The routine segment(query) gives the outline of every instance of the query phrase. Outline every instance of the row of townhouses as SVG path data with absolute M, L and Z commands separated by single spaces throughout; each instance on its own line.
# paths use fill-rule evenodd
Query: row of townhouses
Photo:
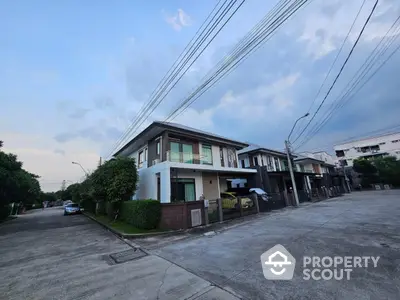
M 204 199 L 215 199 L 220 198 L 222 193 L 236 187 L 261 188 L 270 193 L 284 193 L 289 196 L 281 201 L 289 202 L 292 189 L 288 168 L 287 155 L 283 152 L 249 144 L 174 123 L 160 122 L 154 122 L 145 129 L 113 155 L 136 158 L 139 176 L 138 190 L 132 199 L 158 199 L 161 203 L 186 202 Z M 328 187 L 335 185 L 339 186 L 343 184 L 339 175 L 335 173 L 334 164 L 323 157 L 316 157 L 309 155 L 291 157 L 294 163 L 297 188 L 300 192 L 300 200 L 304 201 L 312 195 L 312 191 L 323 186 Z

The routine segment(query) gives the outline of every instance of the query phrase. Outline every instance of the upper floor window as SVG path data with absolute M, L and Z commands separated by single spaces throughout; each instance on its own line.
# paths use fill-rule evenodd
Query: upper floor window
M 276 171 L 280 171 L 280 167 L 279 160 L 277 157 L 274 157 L 274 159 L 275 167 Z
M 186 144 L 175 142 L 170 142 L 170 161 L 174 162 L 189 163 L 194 163 L 193 160 L 193 145 L 191 144 Z
M 254 158 L 253 156 L 254 166 L 258 166 L 259 165 L 258 162 L 258 158 L 256 155 Z
M 220 147 L 220 162 L 222 167 L 224 167 L 224 162 L 223 149 L 224 148 Z
M 241 160 L 241 167 L 244 168 L 245 168 L 245 160 Z
M 158 140 L 156 144 L 156 154 L 159 155 L 160 155 L 160 140 Z
M 212 149 L 211 145 L 204 145 L 203 143 L 202 148 L 202 162 L 203 164 L 207 164 L 211 165 L 213 164 L 212 155 Z
M 237 167 L 236 153 L 234 149 L 230 148 L 227 149 L 228 159 L 228 167 L 235 168 Z
M 143 166 L 144 158 L 144 151 L 140 151 L 138 155 L 138 168 L 141 168 Z
M 392 143 L 395 143 L 400 142 L 400 140 L 393 140 Z
M 338 157 L 342 157 L 345 156 L 345 155 L 343 150 L 336 150 L 338 151 L 334 151 L 336 152 L 336 156 Z

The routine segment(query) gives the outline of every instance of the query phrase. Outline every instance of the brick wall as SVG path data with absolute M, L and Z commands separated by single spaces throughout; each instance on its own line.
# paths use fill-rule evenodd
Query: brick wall
M 203 201 L 192 201 L 194 202 L 178 203 L 165 203 L 161 204 L 161 215 L 160 228 L 165 229 L 185 229 L 190 228 L 192 223 L 191 220 L 191 210 L 200 208 L 202 212 L 202 225 L 206 224 L 205 223 L 204 214 L 204 205 Z

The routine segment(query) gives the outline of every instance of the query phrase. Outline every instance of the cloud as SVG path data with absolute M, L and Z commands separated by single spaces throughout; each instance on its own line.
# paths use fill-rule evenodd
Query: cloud
M 85 117 L 90 110 L 91 109 L 83 108 L 75 108 L 75 110 L 71 113 L 69 115 L 70 118 L 75 119 L 81 119 Z
M 95 108 L 100 109 L 105 109 L 112 108 L 116 105 L 111 97 L 99 97 L 94 100 Z
M 65 151 L 61 149 L 56 149 L 55 148 L 54 153 L 59 154 L 65 156 Z
M 58 143 L 45 135 L 39 134 L 25 134 L 21 132 L 6 132 L 1 135 L 4 140 L 4 151 L 17 154 L 19 160 L 23 161 L 23 167 L 28 171 L 40 176 L 40 182 L 41 186 L 44 191 L 55 191 L 59 189 L 63 180 L 65 180 L 69 183 L 80 181 L 84 174 L 79 167 L 70 163 L 77 160 L 85 169 L 92 170 L 97 166 L 100 157 L 97 151 L 98 147 L 95 143 L 78 139 L 64 143 L 62 151 L 56 151 L 59 147 Z M 62 155 L 55 152 L 63 152 L 66 154 Z
M 192 21 L 191 17 L 182 9 L 180 7 L 177 11 L 177 13 L 171 16 L 164 13 L 164 18 L 165 20 L 174 30 L 179 31 L 184 27 L 187 27 L 192 25 Z

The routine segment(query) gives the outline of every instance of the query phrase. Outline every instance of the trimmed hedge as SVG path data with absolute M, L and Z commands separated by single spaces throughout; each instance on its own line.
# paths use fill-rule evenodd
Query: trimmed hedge
M 132 200 L 123 202 L 121 206 L 120 213 L 120 218 L 124 221 L 140 229 L 154 229 L 158 227 L 161 217 L 161 203 L 156 200 L 147 199 L 149 200 Z

